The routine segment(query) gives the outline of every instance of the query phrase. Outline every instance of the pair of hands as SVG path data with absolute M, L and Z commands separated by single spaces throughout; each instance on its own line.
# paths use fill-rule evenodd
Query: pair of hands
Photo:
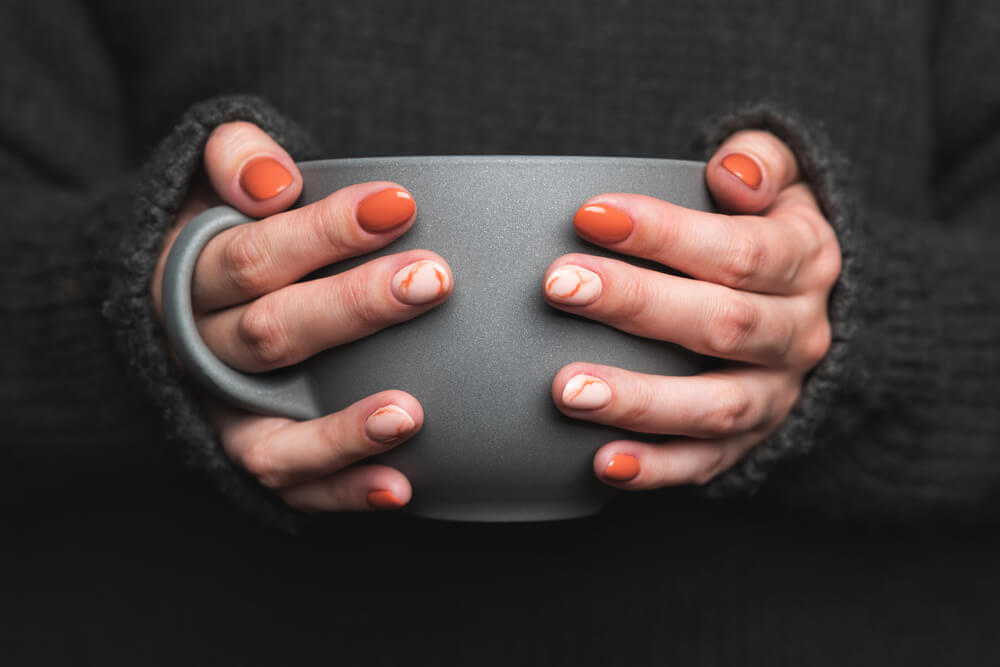
M 841 269 L 841 252 L 833 229 L 823 216 L 788 147 L 766 131 L 742 131 L 731 136 L 707 163 L 706 184 L 723 213 L 694 211 L 643 195 L 606 193 L 584 202 L 572 221 L 579 235 L 595 244 L 677 269 L 690 278 L 649 270 L 618 260 L 582 254 L 561 256 L 549 266 L 539 286 L 551 306 L 605 323 L 635 335 L 677 343 L 692 351 L 732 361 L 722 369 L 689 377 L 655 376 L 581 361 L 559 369 L 552 383 L 553 402 L 568 416 L 641 432 L 671 434 L 662 444 L 622 440 L 605 443 L 594 456 L 595 476 L 626 491 L 706 482 L 727 469 L 778 428 L 798 398 L 805 374 L 819 363 L 831 345 L 826 301 Z M 194 184 L 167 237 L 151 285 L 153 304 L 162 321 L 161 292 L 163 266 L 177 233 L 199 212 L 224 202 L 259 220 L 221 233 L 206 246 L 194 271 L 192 299 L 198 328 L 207 345 L 223 361 L 245 372 L 261 372 L 297 363 L 317 353 L 415 317 L 445 301 L 456 284 L 445 259 L 428 250 L 413 250 L 382 257 L 331 277 L 296 283 L 315 269 L 382 248 L 414 225 L 416 202 L 399 184 L 379 181 L 349 186 L 305 207 L 288 211 L 301 192 L 302 178 L 290 156 L 257 126 L 237 121 L 217 127 L 204 148 L 205 177 Z M 389 389 L 363 399 L 333 414 L 305 422 L 249 414 L 202 395 L 206 411 L 229 457 L 293 507 L 305 511 L 390 509 L 406 505 L 413 493 L 406 476 L 391 467 L 364 463 L 363 459 L 399 445 L 420 430 L 424 416 L 419 400 L 406 392 Z

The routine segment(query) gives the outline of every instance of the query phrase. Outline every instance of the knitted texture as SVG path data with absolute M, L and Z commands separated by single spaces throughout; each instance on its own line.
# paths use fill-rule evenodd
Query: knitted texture
M 164 242 L 196 171 L 201 168 L 203 149 L 213 128 L 226 122 L 245 121 L 254 123 L 268 133 L 296 159 L 305 159 L 316 154 L 311 142 L 301 130 L 261 99 L 236 96 L 214 99 L 195 105 L 157 149 L 147 165 L 129 212 L 129 225 L 121 244 L 113 254 L 119 261 L 103 312 L 115 329 L 119 346 L 128 359 L 130 367 L 162 411 L 169 428 L 168 435 L 183 445 L 187 462 L 210 473 L 223 493 L 239 505 L 267 522 L 292 530 L 300 528 L 301 518 L 231 462 L 201 411 L 194 393 L 181 376 L 166 347 L 163 331 L 155 320 L 150 293 L 151 276 Z
M 768 129 L 790 144 L 842 245 L 845 266 L 829 303 L 834 342 L 829 354 L 805 380 L 800 400 L 779 430 L 707 489 L 715 497 L 755 491 L 786 503 L 864 517 L 940 512 L 982 517 L 997 499 L 1000 427 L 997 411 L 1000 283 L 997 279 L 1000 85 L 993 72 L 1000 57 L 1000 7 L 996 3 L 862 2 L 767 3 L 766 9 L 722 0 L 662 3 L 436 3 L 427 7 L 384 0 L 354 5 L 307 0 L 291 11 L 257 0 L 234 6 L 186 0 L 153 6 L 98 1 L 82 7 L 64 0 L 58 8 L 24 5 L 0 25 L 6 77 L 0 101 L 1 186 L 13 215 L 0 245 L 4 319 L 3 414 L 18 456 L 45 458 L 84 445 L 110 460 L 163 440 L 162 421 L 191 464 L 210 472 L 228 496 L 256 515 L 289 527 L 299 519 L 227 460 L 200 413 L 194 395 L 170 363 L 147 294 L 154 262 L 213 127 L 237 118 L 260 124 L 299 159 L 319 154 L 275 108 L 296 118 L 327 150 L 322 157 L 465 153 L 579 154 L 703 158 L 729 133 L 748 126 Z M 124 359 L 152 401 L 128 388 Z M 77 58 L 53 57 L 51 43 L 64 44 Z
M 852 374 L 863 373 L 864 369 L 857 357 L 851 355 L 852 342 L 858 323 L 854 312 L 863 283 L 859 275 L 863 270 L 860 264 L 864 247 L 855 224 L 846 161 L 834 148 L 819 127 L 809 127 L 797 118 L 768 104 L 757 104 L 710 123 L 706 130 L 706 160 L 730 133 L 746 129 L 767 130 L 785 142 L 796 156 L 802 177 L 812 188 L 821 210 L 836 232 L 842 255 L 842 270 L 830 296 L 828 314 L 831 325 L 831 346 L 823 361 L 806 376 L 800 397 L 776 433 L 753 448 L 747 456 L 708 485 L 707 493 L 714 497 L 755 492 L 766 479 L 769 471 L 781 460 L 806 453 L 815 444 L 817 431 L 829 419 L 837 388 Z

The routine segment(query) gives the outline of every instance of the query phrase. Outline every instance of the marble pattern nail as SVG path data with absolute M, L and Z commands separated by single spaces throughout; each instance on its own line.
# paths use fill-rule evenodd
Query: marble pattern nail
M 429 260 L 420 260 L 405 267 L 396 273 L 392 280 L 392 288 L 398 298 L 405 303 L 417 305 L 431 302 L 446 294 L 450 286 L 450 279 L 446 270 L 436 262 Z
M 403 409 L 395 405 L 388 405 L 380 408 L 371 414 L 366 421 L 365 428 L 369 436 L 378 441 L 388 441 L 402 436 L 414 428 L 415 423 L 411 416 Z
M 611 401 L 612 393 L 609 385 L 599 378 L 585 374 L 581 374 L 573 377 L 568 381 L 563 391 L 562 397 L 563 403 L 574 409 L 589 410 L 599 409 L 605 406 Z
M 598 274 L 579 266 L 573 265 L 566 265 L 559 268 L 552 273 L 546 283 L 545 288 L 549 297 L 555 301 L 568 305 L 587 305 L 595 301 L 600 295 L 602 291 L 602 283 Z

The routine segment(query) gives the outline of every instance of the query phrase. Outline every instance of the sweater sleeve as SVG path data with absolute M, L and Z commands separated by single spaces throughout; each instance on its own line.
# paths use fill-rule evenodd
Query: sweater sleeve
M 316 151 L 303 131 L 262 99 L 246 96 L 229 96 L 206 100 L 193 106 L 155 150 L 138 177 L 126 210 L 127 220 L 118 225 L 123 231 L 111 255 L 109 291 L 102 312 L 114 329 L 118 345 L 131 370 L 163 414 L 169 437 L 181 446 L 188 464 L 208 472 L 223 493 L 246 511 L 266 522 L 294 531 L 305 525 L 305 516 L 287 507 L 280 499 L 231 462 L 205 418 L 192 389 L 168 354 L 163 332 L 154 317 L 149 290 L 152 275 L 166 235 L 172 225 L 194 175 L 201 168 L 203 149 L 213 129 L 226 122 L 245 121 L 256 124 L 284 147 L 295 160 L 315 157 Z
M 791 146 L 843 249 L 843 269 L 828 306 L 834 339 L 828 356 L 805 378 L 802 396 L 781 428 L 707 489 L 716 498 L 758 491 L 783 503 L 861 519 L 900 519 L 931 516 L 985 520 L 1000 516 L 1000 261 L 1000 126 L 1000 85 L 989 65 L 1000 60 L 1000 11 L 978 12 L 969 4 L 953 6 L 941 19 L 933 70 L 938 94 L 934 100 L 935 146 L 928 178 L 931 204 L 926 216 L 907 215 L 858 196 L 846 178 L 848 165 L 818 126 L 767 105 L 754 106 L 717 121 L 708 132 L 710 150 L 732 131 L 752 127 L 770 130 Z
M 77 474 L 114 476 L 126 463 L 134 473 L 143 464 L 167 463 L 160 444 L 167 440 L 187 463 L 208 472 L 223 493 L 254 515 L 290 530 L 301 526 L 305 519 L 231 464 L 202 415 L 193 392 L 172 363 L 152 313 L 149 286 L 156 258 L 193 175 L 201 168 L 203 146 L 215 125 L 241 119 L 258 124 L 298 159 L 314 158 L 316 151 L 302 130 L 259 97 L 232 96 L 195 103 L 149 156 L 150 132 L 137 130 L 127 79 L 88 6 L 75 0 L 55 0 L 44 5 L 4 4 L 0 10 L 0 194 L 5 206 L 5 220 L 0 229 L 0 350 L 0 411 L 6 463 L 21 462 L 37 475 L 72 475 L 68 461 L 88 462 Z

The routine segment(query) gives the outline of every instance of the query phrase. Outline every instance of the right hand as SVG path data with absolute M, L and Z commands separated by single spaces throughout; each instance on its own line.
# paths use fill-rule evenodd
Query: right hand
M 262 372 L 297 363 L 323 350 L 364 337 L 394 324 L 408 320 L 446 301 L 455 282 L 446 261 L 428 250 L 412 250 L 381 257 L 336 275 L 300 283 L 295 281 L 331 263 L 377 250 L 408 231 L 416 212 L 412 197 L 398 184 L 382 181 L 351 185 L 307 206 L 285 212 L 300 196 L 302 177 L 288 154 L 260 128 L 242 121 L 219 126 L 208 139 L 204 155 L 205 175 L 194 183 L 166 239 L 151 284 L 155 310 L 162 323 L 161 284 L 165 261 L 178 232 L 198 213 L 223 202 L 258 220 L 224 231 L 210 241 L 197 263 L 191 284 L 196 323 L 204 341 L 219 359 L 242 372 Z M 398 445 L 420 430 L 424 419 L 421 405 L 410 393 L 388 389 L 365 398 L 333 414 L 303 422 L 246 413 L 202 393 L 201 400 L 228 456 L 291 506 L 304 511 L 391 509 L 408 503 L 413 492 L 407 478 L 395 468 L 359 462 Z

